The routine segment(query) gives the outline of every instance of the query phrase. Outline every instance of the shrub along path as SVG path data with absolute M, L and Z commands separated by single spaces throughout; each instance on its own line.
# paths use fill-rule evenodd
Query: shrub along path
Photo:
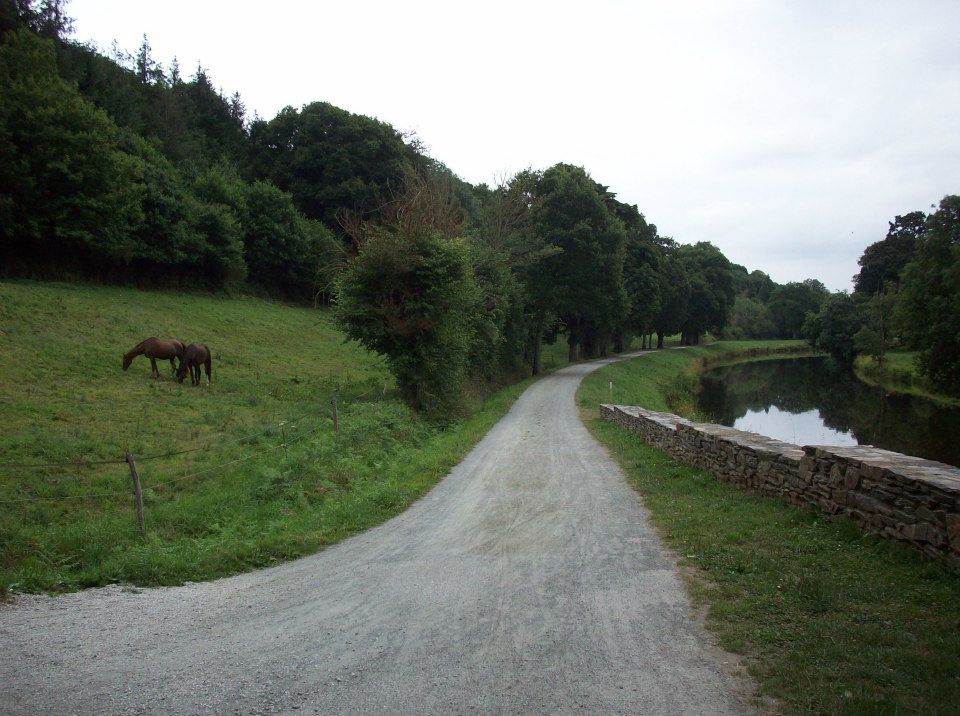
M 171 712 L 284 711 L 304 707 L 323 712 L 529 712 L 560 711 L 724 714 L 743 711 L 722 654 L 713 650 L 691 613 L 678 573 L 621 472 L 581 423 L 573 397 L 582 376 L 604 362 L 570 366 L 530 386 L 510 411 L 434 490 L 395 519 L 310 557 L 265 570 L 206 583 L 133 592 L 115 586 L 59 596 L 23 596 L 0 612 L 0 712 L 113 712 L 133 710 Z

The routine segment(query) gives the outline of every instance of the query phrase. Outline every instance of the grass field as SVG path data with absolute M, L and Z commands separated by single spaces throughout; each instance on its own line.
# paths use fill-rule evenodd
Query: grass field
M 917 353 L 905 351 L 887 352 L 882 372 L 874 358 L 864 355 L 858 356 L 854 365 L 854 371 L 861 380 L 873 385 L 881 385 L 890 392 L 911 394 L 949 405 L 960 405 L 960 397 L 948 395 L 938 391 L 919 373 L 916 362 Z
M 115 582 L 155 585 L 213 578 L 309 553 L 398 513 L 437 482 L 508 408 L 522 384 L 474 400 L 462 419 L 443 429 L 421 420 L 392 395 L 392 380 L 382 359 L 345 340 L 325 311 L 287 306 L 271 301 L 75 285 L 4 281 L 0 289 L 0 591 L 68 590 Z M 213 382 L 199 387 L 174 382 L 163 362 L 160 380 L 151 379 L 149 361 L 138 357 L 127 372 L 121 372 L 120 355 L 150 334 L 206 343 L 213 352 Z M 141 539 L 136 526 L 130 474 L 122 459 L 127 450 L 136 455 L 145 493 L 146 537 Z M 564 345 L 549 347 L 544 366 L 556 367 L 565 355 Z M 334 434 L 329 403 L 335 392 L 339 400 L 340 431 Z M 150 455 L 184 450 L 193 451 L 150 461 Z M 52 468 L 21 467 L 20 463 L 64 465 Z M 104 466 L 82 461 L 114 461 Z
M 578 397 L 591 430 L 617 460 L 649 510 L 660 535 L 679 557 L 696 603 L 707 606 L 707 625 L 725 649 L 740 654 L 758 686 L 759 698 L 776 698 L 786 713 L 904 713 L 957 714 L 960 701 L 960 577 L 905 546 L 864 534 L 848 520 L 829 521 L 814 512 L 749 493 L 720 481 L 707 472 L 681 465 L 664 453 L 642 443 L 637 435 L 598 418 L 597 403 L 607 401 L 610 380 L 623 392 L 616 402 L 641 404 L 654 409 L 667 409 L 679 399 L 668 394 L 684 384 L 676 378 L 694 371 L 696 360 L 734 354 L 757 344 L 725 344 L 661 352 L 604 368 L 585 379 Z

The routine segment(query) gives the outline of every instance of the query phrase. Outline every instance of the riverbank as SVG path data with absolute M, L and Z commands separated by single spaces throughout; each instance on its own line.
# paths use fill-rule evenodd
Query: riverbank
M 854 372 L 860 380 L 868 384 L 881 387 L 888 392 L 913 395 L 937 402 L 945 405 L 960 406 L 960 397 L 948 395 L 938 391 L 919 374 L 916 364 L 916 352 L 889 352 L 885 358 L 885 364 L 882 371 L 874 358 L 863 355 L 857 357 L 854 364 Z
M 689 418 L 696 417 L 695 398 L 699 382 L 699 375 L 705 368 L 723 363 L 730 363 L 767 357 L 815 355 L 803 340 L 771 340 L 767 341 L 721 341 L 710 344 L 656 351 L 644 356 L 642 360 L 634 360 L 613 364 L 585 378 L 578 394 L 581 405 L 597 406 L 601 403 L 640 405 L 649 409 L 672 412 Z
M 757 685 L 760 710 L 773 710 L 772 699 L 787 713 L 948 712 L 960 698 L 960 577 L 938 564 L 925 560 L 907 547 L 864 534 L 848 520 L 827 521 L 822 515 L 741 490 L 700 469 L 686 467 L 620 426 L 598 419 L 598 402 L 609 402 L 610 382 L 614 383 L 615 402 L 678 412 L 669 405 L 680 376 L 697 374 L 699 360 L 711 364 L 745 355 L 757 356 L 774 346 L 743 343 L 658 352 L 603 368 L 584 380 L 578 398 L 591 432 L 610 452 L 648 508 L 661 537 L 674 551 L 695 603 L 705 608 L 707 626 L 725 649 L 741 655 Z

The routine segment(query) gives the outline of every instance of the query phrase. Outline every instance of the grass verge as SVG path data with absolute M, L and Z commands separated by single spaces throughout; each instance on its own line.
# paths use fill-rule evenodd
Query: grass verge
M 699 356 L 693 351 L 674 351 L 669 354 L 653 354 L 602 369 L 586 379 L 579 395 L 591 432 L 608 448 L 647 507 L 661 536 L 677 554 L 696 604 L 707 605 L 707 625 L 725 649 L 740 654 L 758 686 L 758 697 L 776 698 L 789 713 L 955 713 L 960 699 L 960 577 L 902 545 L 866 535 L 848 520 L 829 521 L 813 512 L 746 492 L 719 481 L 708 472 L 685 466 L 644 443 L 634 433 L 599 419 L 595 406 L 613 375 L 619 374 L 628 396 L 640 396 L 635 401 L 657 410 L 670 407 L 662 386 Z M 717 345 L 712 353 L 727 351 Z
M 854 364 L 854 371 L 859 379 L 871 385 L 879 385 L 889 392 L 914 395 L 946 405 L 960 406 L 960 397 L 948 395 L 937 391 L 917 370 L 916 360 L 917 352 L 889 352 L 885 358 L 885 364 L 882 371 L 873 357 L 862 355 L 857 357 Z
M 119 582 L 161 586 L 224 576 L 307 554 L 394 516 L 432 487 L 494 424 L 524 388 L 525 382 L 473 400 L 469 414 L 444 428 L 422 421 L 392 394 L 392 380 L 382 359 L 343 339 L 326 312 L 282 305 L 271 301 L 64 284 L 5 281 L 0 283 L 0 591 L 70 590 Z M 126 374 L 120 370 L 120 354 L 150 334 L 208 343 L 214 355 L 213 382 L 197 388 L 173 382 L 164 363 L 160 380 L 149 377 L 149 362 L 139 357 Z M 76 461 L 120 460 L 127 449 L 137 455 L 144 492 L 146 535 L 141 539 L 135 524 L 130 475 L 125 464 L 99 465 Z M 333 432 L 329 403 L 335 392 L 339 400 L 340 432 Z M 157 460 L 143 460 L 144 455 L 192 450 Z M 21 464 L 66 464 L 58 468 L 28 468 Z M 561 345 L 549 359 L 558 364 Z
M 587 376 L 584 380 L 578 394 L 582 405 L 595 407 L 601 403 L 611 403 L 640 405 L 654 410 L 671 411 L 689 417 L 695 413 L 694 398 L 698 384 L 698 373 L 708 366 L 723 363 L 767 357 L 809 354 L 809 347 L 802 341 L 771 340 L 767 341 L 722 341 L 704 345 L 657 351 L 643 356 L 641 360 L 624 361 L 612 364 Z

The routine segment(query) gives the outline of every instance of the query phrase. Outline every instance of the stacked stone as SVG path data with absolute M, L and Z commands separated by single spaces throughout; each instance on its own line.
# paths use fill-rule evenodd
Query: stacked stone
M 805 446 L 805 456 L 801 462 L 801 474 L 804 479 L 829 491 L 831 511 L 845 514 L 859 523 L 866 529 L 894 539 L 908 542 L 928 555 L 947 558 L 960 565 L 960 469 L 944 464 L 868 446 L 844 447 Z
M 734 483 L 768 496 L 778 496 L 796 505 L 812 507 L 830 515 L 844 514 L 867 530 L 908 543 L 930 556 L 942 558 L 960 568 L 960 469 L 940 463 L 867 446 L 842 447 L 822 446 L 799 446 L 724 426 L 691 422 L 675 415 L 629 406 L 602 405 L 601 416 L 639 434 L 648 443 L 687 463 L 710 471 L 724 481 Z

